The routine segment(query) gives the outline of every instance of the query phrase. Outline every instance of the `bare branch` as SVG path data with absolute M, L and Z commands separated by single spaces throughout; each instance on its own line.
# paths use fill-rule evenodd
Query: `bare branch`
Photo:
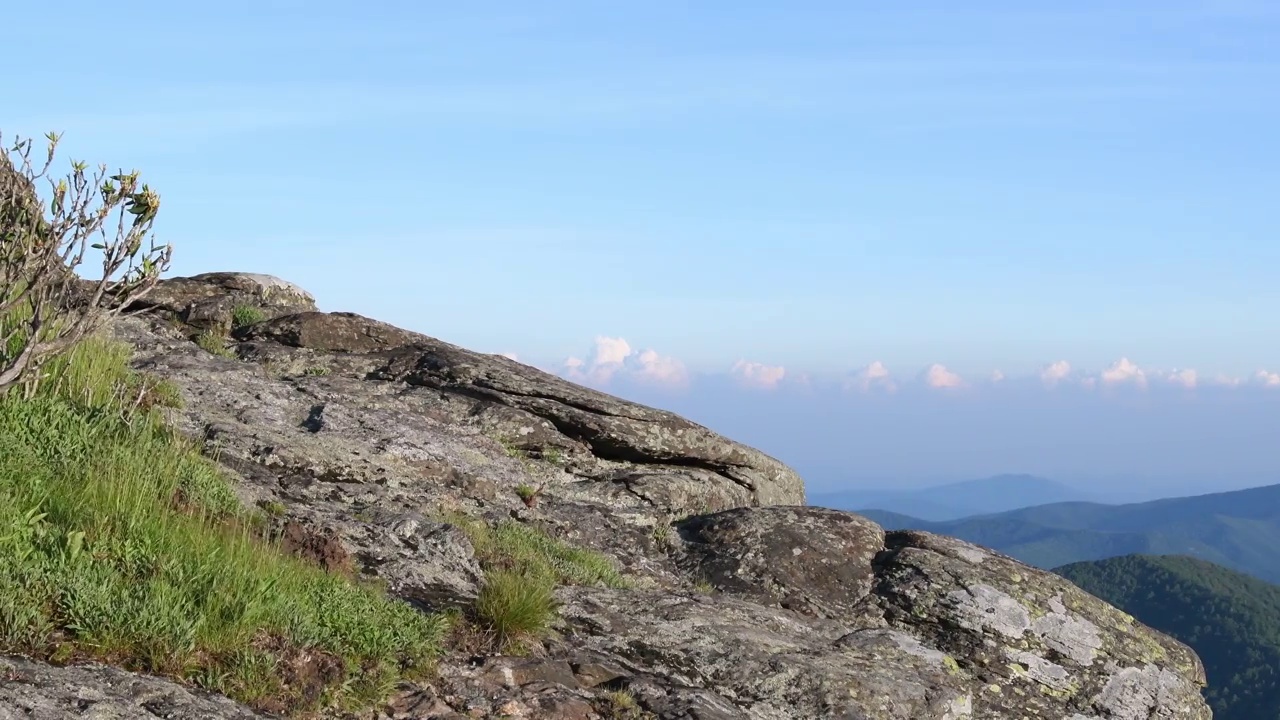
M 152 228 L 161 201 L 157 193 L 140 181 L 137 171 L 108 176 L 105 164 L 89 175 L 84 163 L 74 162 L 69 177 L 57 179 L 48 176 L 60 137 L 50 132 L 46 156 L 38 168 L 31 160 L 33 140 L 17 140 L 9 150 L 0 150 L 0 394 L 21 381 L 29 387 L 40 379 L 40 367 L 151 291 L 171 262 L 172 246 L 156 245 Z M 77 273 L 90 249 L 102 254 L 101 272 L 86 291 Z M 49 187 L 48 200 L 43 202 L 35 189 L 42 178 Z M 150 238 L 149 248 L 144 249 L 143 240 Z

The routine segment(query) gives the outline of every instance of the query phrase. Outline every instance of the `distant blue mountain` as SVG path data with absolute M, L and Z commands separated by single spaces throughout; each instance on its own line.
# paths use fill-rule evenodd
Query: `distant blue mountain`
M 858 512 L 869 509 L 891 512 L 930 521 L 947 521 L 975 515 L 998 513 L 1036 505 L 1072 501 L 1083 501 L 1096 499 L 1086 493 L 1059 482 L 1030 475 L 1005 474 L 982 479 L 963 481 L 916 490 L 868 490 L 854 489 L 829 493 L 815 493 L 810 498 L 810 504 Z
M 867 510 L 860 512 L 888 529 L 918 529 L 957 537 L 1000 551 L 1026 563 L 1048 569 L 1072 563 L 1135 554 L 1184 555 L 1219 564 L 1273 583 L 1280 583 L 1280 484 L 1242 490 L 1119 505 L 1078 502 L 1056 503 L 944 521 L 935 521 L 894 512 Z

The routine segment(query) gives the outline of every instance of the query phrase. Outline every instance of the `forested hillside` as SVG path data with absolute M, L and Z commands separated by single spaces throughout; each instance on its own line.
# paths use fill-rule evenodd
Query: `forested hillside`
M 1204 661 L 1209 684 L 1206 694 L 1217 720 L 1274 720 L 1280 717 L 1280 587 L 1211 563 L 1186 556 L 1131 555 L 1098 561 L 1074 563 L 1055 570 L 1089 592 L 1132 614 L 1141 622 L 1189 644 Z

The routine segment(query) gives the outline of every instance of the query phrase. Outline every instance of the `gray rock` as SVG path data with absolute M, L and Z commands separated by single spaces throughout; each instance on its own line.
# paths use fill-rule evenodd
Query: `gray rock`
M 432 682 L 405 687 L 377 718 L 531 717 L 605 718 L 604 692 L 626 689 L 651 717 L 674 720 L 897 719 L 1208 720 L 1203 668 L 1194 652 L 1057 577 L 964 542 L 925 533 L 889 532 L 852 513 L 806 507 L 801 478 L 774 459 L 677 416 L 586 389 L 503 357 L 480 354 L 351 313 L 318 313 L 309 294 L 274 278 L 224 273 L 163 281 L 140 316 L 117 320 L 110 331 L 135 347 L 135 367 L 174 382 L 186 401 L 168 419 L 219 459 L 247 503 L 272 503 L 289 548 L 320 561 L 380 577 L 393 594 L 432 610 L 469 603 L 482 577 L 466 534 L 446 521 L 454 513 L 531 523 L 555 537 L 609 554 L 635 582 L 629 589 L 560 588 L 561 616 L 553 633 L 525 659 L 446 656 Z M 0 713 L 26 717 L 21 695 L 58 703 L 65 671 L 108 677 L 110 669 L 55 669 L 32 665 L 35 671 L 2 687 Z M 234 359 L 211 355 L 190 341 L 196 332 L 228 328 L 233 308 L 246 304 L 261 308 L 264 320 L 232 331 Z M 180 717 L 253 717 L 232 704 L 216 704 Z M 529 508 L 514 493 L 520 484 L 544 489 Z M 153 682 L 123 672 L 118 682 Z
M 264 717 L 224 697 L 198 692 L 175 683 L 98 664 L 63 667 L 55 667 L 14 657 L 0 657 L 0 720 L 65 720 L 90 718 L 94 720 L 144 720 L 148 719 L 183 720 L 253 720 Z
M 884 548 L 884 531 L 875 523 L 851 513 L 804 507 L 771 507 L 755 509 L 740 509 L 691 519 L 679 525 L 681 534 L 689 542 L 687 571 L 706 580 L 721 591 L 815 616 L 848 618 L 871 590 L 874 579 L 871 560 Z

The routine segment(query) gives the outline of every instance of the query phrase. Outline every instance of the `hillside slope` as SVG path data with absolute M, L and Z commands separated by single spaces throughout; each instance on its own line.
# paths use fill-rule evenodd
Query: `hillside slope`
M 1280 588 L 1218 565 L 1185 556 L 1132 555 L 1093 562 L 1075 563 L 1054 570 L 1084 589 L 1133 615 L 1139 621 L 1190 644 L 1205 663 L 1208 682 L 1206 694 L 1217 720 L 1274 720 L 1280 717 Z
M 958 537 L 977 544 L 995 549 L 1038 567 L 1051 568 L 1066 564 L 1137 553 L 1193 556 L 1243 572 L 1270 582 L 1280 582 L 1280 555 L 1273 550 L 1280 545 L 1280 484 L 1258 488 L 1121 505 L 1107 505 L 1079 502 L 1053 504 L 945 522 L 935 522 L 872 511 L 861 513 L 889 528 L 925 530 Z

